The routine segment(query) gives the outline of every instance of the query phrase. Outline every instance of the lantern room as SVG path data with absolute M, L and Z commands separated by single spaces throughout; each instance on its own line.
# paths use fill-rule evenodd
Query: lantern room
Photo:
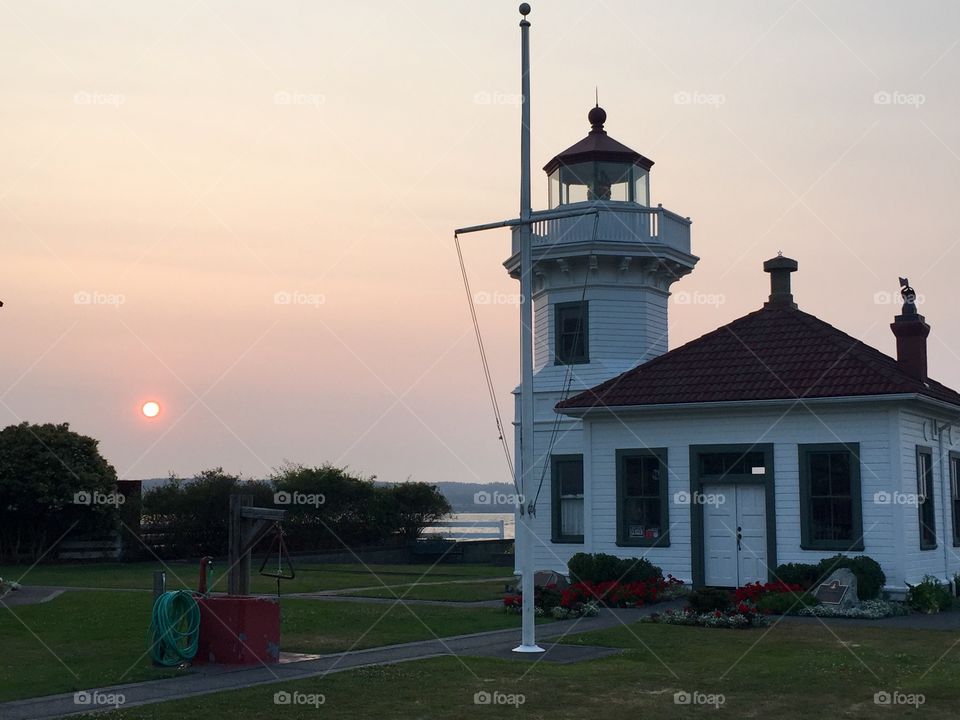
M 649 172 L 654 162 L 610 137 L 604 129 L 607 116 L 602 107 L 596 106 L 587 115 L 592 128 L 585 138 L 552 159 L 544 168 L 548 176 L 549 194 L 549 205 L 551 209 L 574 203 L 599 201 L 630 202 L 649 207 Z

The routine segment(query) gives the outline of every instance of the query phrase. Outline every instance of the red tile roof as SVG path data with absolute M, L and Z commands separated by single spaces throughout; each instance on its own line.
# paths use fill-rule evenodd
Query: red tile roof
M 960 394 L 933 380 L 922 383 L 906 373 L 894 359 L 809 314 L 785 304 L 767 304 L 762 308 L 601 384 L 559 403 L 557 409 L 659 405 L 664 404 L 906 394 L 919 394 L 960 406 Z

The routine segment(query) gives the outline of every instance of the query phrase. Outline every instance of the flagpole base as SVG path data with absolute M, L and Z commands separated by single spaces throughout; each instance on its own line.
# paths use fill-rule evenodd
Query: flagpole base
M 537 645 L 521 645 L 516 647 L 512 649 L 512 652 L 521 653 L 541 653 L 546 651 Z

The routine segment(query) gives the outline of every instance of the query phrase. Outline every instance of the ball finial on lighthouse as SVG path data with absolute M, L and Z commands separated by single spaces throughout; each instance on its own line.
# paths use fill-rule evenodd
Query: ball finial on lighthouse
M 531 5 L 525 2 L 520 4 L 519 9 L 520 14 L 525 17 L 530 14 L 531 10 Z
M 595 132 L 604 132 L 604 124 L 607 118 L 607 115 L 603 108 L 597 105 L 588 112 L 588 120 L 591 125 L 591 130 Z

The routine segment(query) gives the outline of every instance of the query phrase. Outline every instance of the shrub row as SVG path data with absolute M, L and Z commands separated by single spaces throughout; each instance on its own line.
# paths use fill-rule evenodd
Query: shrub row
M 850 569 L 857 578 L 858 596 L 859 600 L 870 600 L 878 598 L 886 581 L 886 577 L 879 563 L 867 556 L 848 557 L 840 554 L 824 559 L 817 564 L 791 563 L 778 566 L 775 571 L 775 576 L 781 581 L 787 584 L 800 586 L 806 590 L 810 590 L 827 579 L 831 573 L 840 568 Z
M 663 579 L 663 574 L 661 569 L 644 558 L 620 558 L 612 555 L 600 553 L 595 554 L 577 553 L 567 562 L 572 582 L 591 583 L 602 583 L 614 581 L 624 583 L 645 582 L 658 579 Z

